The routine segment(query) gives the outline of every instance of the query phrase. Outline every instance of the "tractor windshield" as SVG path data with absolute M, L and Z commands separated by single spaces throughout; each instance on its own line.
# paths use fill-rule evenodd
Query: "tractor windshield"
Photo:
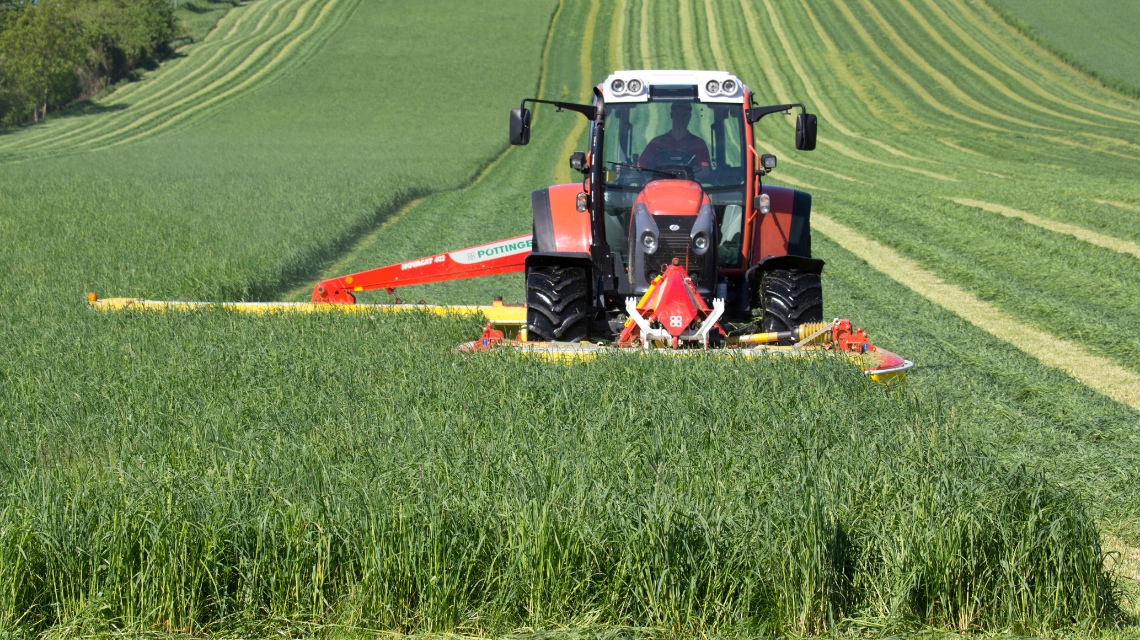
M 718 217 L 719 235 L 719 260 L 722 266 L 739 266 L 745 179 L 745 155 L 743 110 L 740 104 L 704 103 L 690 99 L 653 101 L 642 103 L 615 103 L 605 105 L 606 220 L 607 240 L 611 247 L 620 250 L 625 260 L 630 211 L 637 195 L 649 180 L 677 177 L 697 181 L 709 195 Z

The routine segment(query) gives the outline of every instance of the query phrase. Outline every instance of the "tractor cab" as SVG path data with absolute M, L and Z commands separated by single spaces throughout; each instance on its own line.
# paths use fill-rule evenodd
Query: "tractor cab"
M 799 109 L 796 119 L 796 149 L 809 151 L 815 147 L 815 118 L 799 103 L 755 107 L 750 89 L 734 75 L 723 71 L 635 70 L 614 72 L 595 88 L 591 105 L 528 98 L 511 112 L 510 143 L 523 146 L 529 142 L 531 113 L 526 105 L 548 104 L 584 115 L 591 123 L 589 152 L 575 152 L 570 159 L 571 167 L 582 174 L 581 184 L 556 185 L 531 193 L 534 216 L 532 253 L 526 258 L 528 333 L 544 340 L 575 340 L 587 335 L 616 335 L 629 326 L 629 300 L 647 298 L 662 277 L 681 277 L 692 290 L 693 305 L 723 308 L 725 320 L 776 327 L 817 321 L 822 311 L 819 282 L 822 262 L 810 257 L 810 195 L 785 187 L 761 185 L 761 178 L 775 167 L 775 156 L 757 154 L 752 125 L 767 115 Z M 568 290 L 583 301 L 564 302 Z M 691 335 L 699 333 L 696 319 Z
M 715 295 L 718 269 L 739 267 L 742 261 L 747 157 L 744 86 L 736 77 L 720 72 L 633 71 L 614 74 L 601 84 L 601 95 L 595 104 L 602 103 L 605 137 L 602 154 L 605 179 L 603 205 L 606 242 L 619 256 L 634 294 L 641 294 L 672 259 L 677 257 L 686 267 L 703 296 Z

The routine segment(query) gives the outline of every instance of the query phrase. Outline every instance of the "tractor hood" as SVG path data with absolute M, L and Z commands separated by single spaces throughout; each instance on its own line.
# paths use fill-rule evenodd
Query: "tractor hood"
M 628 273 L 634 293 L 639 295 L 645 293 L 655 278 L 662 273 L 669 264 L 683 265 L 697 291 L 703 295 L 709 295 L 716 280 L 716 219 L 712 204 L 700 185 L 691 180 L 654 180 L 644 187 L 634 204 L 629 246 L 630 264 Z
M 698 183 L 688 180 L 668 179 L 652 181 L 645 186 L 634 204 L 644 204 L 651 215 L 656 216 L 697 216 L 701 205 L 710 201 Z

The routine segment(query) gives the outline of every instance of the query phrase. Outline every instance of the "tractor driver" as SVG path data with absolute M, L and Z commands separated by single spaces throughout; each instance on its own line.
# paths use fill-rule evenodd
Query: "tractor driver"
M 707 175 L 710 169 L 710 157 L 707 144 L 701 137 L 691 133 L 688 129 L 692 114 L 692 104 L 688 102 L 676 102 L 671 105 L 670 112 L 672 123 L 671 129 L 655 138 L 647 144 L 638 161 L 639 166 L 650 168 L 662 167 L 672 165 L 682 165 L 690 167 L 699 176 Z

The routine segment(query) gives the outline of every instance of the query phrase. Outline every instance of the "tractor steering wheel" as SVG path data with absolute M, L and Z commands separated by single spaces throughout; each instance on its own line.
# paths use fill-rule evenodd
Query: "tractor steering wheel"
M 644 166 L 664 172 L 668 172 L 677 175 L 679 179 L 693 180 L 695 174 L 696 154 L 673 149 L 660 149 L 650 158 L 641 162 Z
M 659 166 L 656 170 L 673 174 L 678 179 L 688 180 L 692 181 L 694 178 L 694 172 L 691 166 L 680 164 L 668 164 Z

